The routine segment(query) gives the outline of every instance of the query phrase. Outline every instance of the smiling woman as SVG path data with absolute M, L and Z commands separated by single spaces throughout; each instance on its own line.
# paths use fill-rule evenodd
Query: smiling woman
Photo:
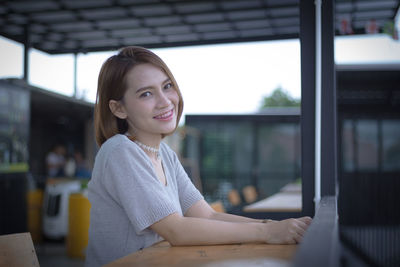
M 183 110 L 183 102 L 179 88 L 170 70 L 160 58 L 149 50 L 139 47 L 127 47 L 105 61 L 100 71 L 95 109 L 95 121 L 96 139 L 100 146 L 96 159 L 91 180 L 88 185 L 88 196 L 91 203 L 90 225 L 86 261 L 87 266 L 100 266 L 136 251 L 150 246 L 164 238 L 173 245 L 203 245 L 257 242 L 277 244 L 294 244 L 300 242 L 302 237 L 311 221 L 309 217 L 279 221 L 259 220 L 214 211 L 195 187 L 181 165 L 177 156 L 162 140 L 176 129 Z
M 112 56 L 104 63 L 99 75 L 99 79 L 97 97 L 95 109 L 96 138 L 99 145 L 112 136 L 118 133 L 123 135 L 127 132 L 132 136 L 139 134 L 141 125 L 140 120 L 162 115 L 168 111 L 173 110 L 176 115 L 173 128 L 166 131 L 157 132 L 157 141 L 149 140 L 143 140 L 152 143 L 159 143 L 162 137 L 171 132 L 176 128 L 183 110 L 183 102 L 179 88 L 171 72 L 162 60 L 150 51 L 143 48 L 135 47 L 135 48 L 122 50 L 118 55 Z M 150 125 L 154 124 L 155 118 L 151 118 Z M 135 120 L 139 120 L 139 124 L 136 124 Z M 147 115 L 142 117 L 143 113 Z M 137 117 L 134 113 L 138 113 Z
M 182 100 L 170 79 L 161 69 L 151 64 L 147 63 L 137 66 L 129 71 L 126 76 L 127 91 L 121 100 L 110 100 L 110 108 L 114 115 L 122 120 L 126 120 L 129 126 L 128 129 L 129 134 L 137 139 L 154 146 L 160 144 L 160 133 L 165 134 L 171 133 L 176 127 L 177 115 L 180 102 L 182 106 Z

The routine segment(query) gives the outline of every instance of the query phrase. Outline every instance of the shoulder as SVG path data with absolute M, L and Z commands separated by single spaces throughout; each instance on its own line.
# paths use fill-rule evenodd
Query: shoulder
M 116 134 L 105 141 L 100 148 L 99 152 L 105 153 L 104 152 L 112 153 L 116 150 L 124 150 L 131 149 L 135 150 L 137 149 L 137 145 L 133 142 L 128 139 L 126 135 L 120 134 Z
M 103 143 L 98 152 L 97 157 L 106 158 L 111 158 L 116 160 L 119 158 L 125 157 L 129 155 L 130 157 L 133 156 L 139 157 L 143 156 L 139 147 L 135 143 L 130 140 L 124 135 L 120 134 L 116 134 Z
M 102 144 L 101 149 L 103 149 L 103 150 L 112 148 L 125 143 L 130 140 L 124 135 L 120 134 L 116 134 L 108 139 Z
M 94 169 L 92 177 L 98 176 L 101 179 L 112 176 L 115 179 L 107 179 L 106 184 L 111 182 L 107 180 L 114 180 L 125 179 L 128 173 L 133 176 L 136 173 L 142 173 L 147 171 L 145 170 L 151 170 L 151 161 L 146 156 L 145 152 L 136 144 L 127 138 L 125 135 L 118 134 L 106 140 L 100 148 L 96 156 Z

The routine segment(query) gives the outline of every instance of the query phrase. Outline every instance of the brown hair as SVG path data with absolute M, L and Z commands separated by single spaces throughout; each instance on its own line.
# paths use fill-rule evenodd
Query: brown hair
M 121 49 L 117 55 L 112 56 L 105 61 L 101 68 L 98 80 L 98 84 L 94 115 L 94 123 L 96 139 L 97 144 L 100 146 L 109 138 L 119 133 L 124 134 L 128 129 L 128 124 L 125 120 L 117 118 L 111 111 L 109 107 L 109 101 L 114 99 L 118 101 L 122 99 L 127 89 L 126 78 L 126 73 L 139 64 L 150 63 L 164 71 L 166 75 L 170 78 L 179 97 L 177 120 L 175 130 L 178 125 L 183 109 L 183 100 L 178 86 L 174 77 L 169 69 L 162 59 L 149 50 L 142 47 L 130 46 Z M 162 138 L 171 133 L 163 134 Z

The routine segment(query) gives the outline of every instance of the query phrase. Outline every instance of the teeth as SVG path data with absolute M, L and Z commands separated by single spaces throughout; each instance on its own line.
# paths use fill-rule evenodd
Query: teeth
M 155 117 L 157 118 L 165 118 L 170 116 L 172 112 L 172 110 L 168 112 L 158 116 Z

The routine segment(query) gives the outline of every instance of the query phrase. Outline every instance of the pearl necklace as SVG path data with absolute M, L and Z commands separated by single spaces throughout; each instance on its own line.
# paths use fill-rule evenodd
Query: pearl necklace
M 134 140 L 135 143 L 145 150 L 151 153 L 157 154 L 156 155 L 157 159 L 160 159 L 161 155 L 160 154 L 160 150 L 157 148 L 146 145 L 142 143 L 137 140 Z

